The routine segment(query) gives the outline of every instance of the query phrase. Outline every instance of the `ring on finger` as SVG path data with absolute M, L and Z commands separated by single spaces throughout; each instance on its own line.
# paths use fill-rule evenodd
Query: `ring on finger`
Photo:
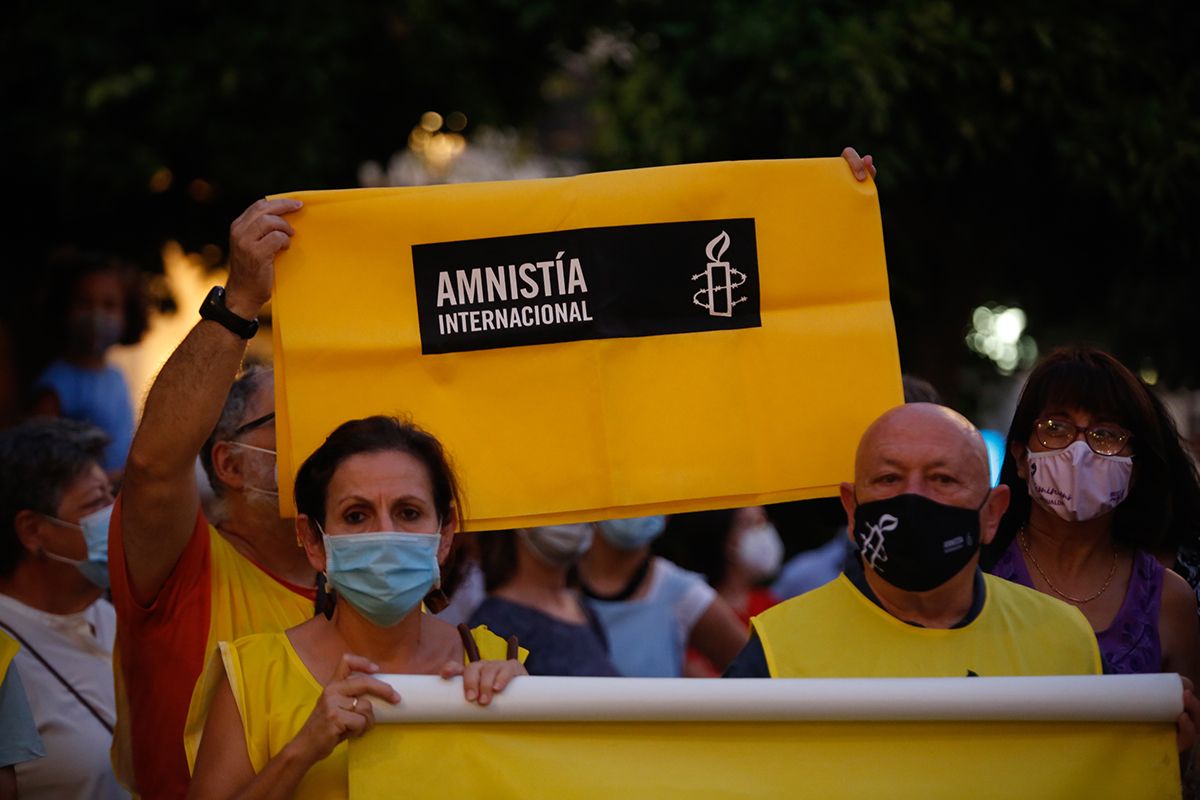
M 358 697 L 354 697 L 350 708 L 351 711 L 355 711 L 358 703 L 359 702 L 359 698 Z

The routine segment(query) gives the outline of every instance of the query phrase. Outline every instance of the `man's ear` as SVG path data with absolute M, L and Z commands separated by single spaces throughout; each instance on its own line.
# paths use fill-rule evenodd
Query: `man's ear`
M 452 507 L 446 521 L 442 525 L 440 531 L 441 539 L 439 543 L 437 554 L 438 564 L 444 563 L 450 551 L 454 536 L 459 527 L 459 520 L 457 508 Z
M 242 455 L 237 448 L 230 446 L 230 442 L 218 441 L 213 446 L 211 453 L 214 475 L 222 485 L 239 492 L 243 488 L 245 480 L 242 469 Z
M 306 515 L 300 513 L 295 520 L 295 525 L 297 544 L 304 549 L 308 561 L 315 571 L 323 574 L 326 570 L 326 556 L 323 539 L 314 521 Z
M 996 534 L 1001 520 L 1010 503 L 1011 495 L 1010 489 L 1007 485 L 1001 484 L 991 490 L 980 511 L 980 528 L 981 544 L 986 545 L 992 542 Z
M 28 509 L 18 511 L 13 520 L 14 528 L 18 542 L 31 555 L 37 555 L 43 548 L 43 542 L 40 527 L 45 521 L 41 514 Z
M 1013 458 L 1016 464 L 1018 476 L 1023 480 L 1028 481 L 1028 448 L 1023 444 L 1014 441 L 1009 448 L 1009 452 Z
M 854 521 L 854 516 L 857 505 L 855 486 L 853 483 L 844 482 L 840 484 L 840 500 L 847 517 L 847 530 L 850 537 L 853 541 Z

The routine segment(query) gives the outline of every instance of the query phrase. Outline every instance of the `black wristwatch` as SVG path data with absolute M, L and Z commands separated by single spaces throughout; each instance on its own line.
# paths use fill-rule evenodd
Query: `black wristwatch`
M 257 319 L 248 320 L 227 309 L 225 298 L 225 289 L 221 286 L 214 286 L 208 293 L 199 309 L 199 313 L 202 319 L 210 320 L 218 323 L 236 335 L 246 340 L 253 338 L 258 330 L 259 324 Z

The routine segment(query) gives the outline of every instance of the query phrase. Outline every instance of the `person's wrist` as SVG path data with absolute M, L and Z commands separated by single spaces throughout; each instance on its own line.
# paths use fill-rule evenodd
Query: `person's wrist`
M 225 292 L 225 306 L 231 312 L 244 319 L 249 320 L 256 320 L 264 303 L 257 301 L 231 281 L 227 284 Z
M 320 754 L 313 752 L 312 748 L 306 746 L 302 736 L 298 735 L 285 745 L 280 754 L 286 762 L 294 764 L 305 771 L 323 758 Z

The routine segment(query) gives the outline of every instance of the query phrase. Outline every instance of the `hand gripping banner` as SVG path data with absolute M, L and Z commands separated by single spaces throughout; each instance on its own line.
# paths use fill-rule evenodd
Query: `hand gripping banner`
M 281 507 L 293 514 L 292 481 L 297 467 L 337 425 L 376 413 L 406 416 L 439 437 L 455 460 L 467 494 L 466 529 L 484 530 L 758 504 L 836 494 L 837 483 L 851 478 L 856 440 L 870 420 L 903 400 L 875 185 L 856 182 L 843 159 L 837 158 L 688 165 L 542 180 L 441 186 L 295 193 L 305 207 L 289 218 L 297 234 L 277 262 L 274 324 Z

